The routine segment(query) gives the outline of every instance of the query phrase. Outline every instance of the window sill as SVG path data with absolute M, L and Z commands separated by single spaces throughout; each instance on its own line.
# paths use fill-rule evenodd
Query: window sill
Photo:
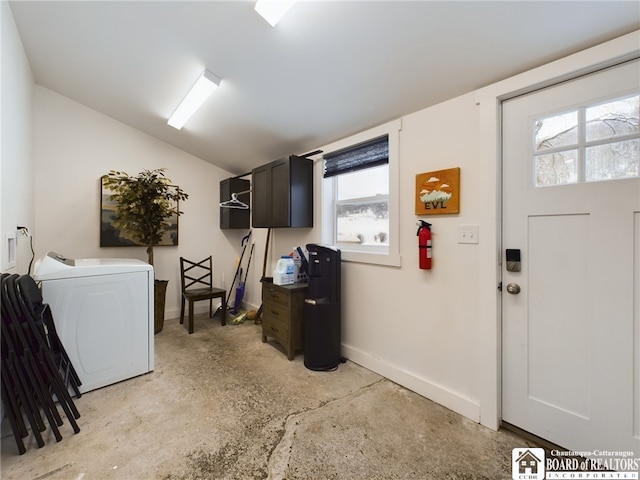
M 394 267 L 401 267 L 401 255 L 393 255 L 370 253 L 347 251 L 341 250 L 341 258 L 343 262 L 348 262 L 369 264 Z

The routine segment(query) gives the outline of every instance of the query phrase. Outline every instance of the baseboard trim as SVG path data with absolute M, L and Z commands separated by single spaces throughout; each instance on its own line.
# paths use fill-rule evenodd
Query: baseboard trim
M 480 424 L 480 404 L 440 385 L 436 384 L 400 368 L 396 365 L 350 346 L 342 344 L 342 354 L 351 361 L 385 377 L 390 380 L 474 421 Z

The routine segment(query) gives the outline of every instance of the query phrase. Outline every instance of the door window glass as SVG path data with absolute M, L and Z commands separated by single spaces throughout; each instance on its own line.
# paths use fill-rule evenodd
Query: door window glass
M 637 139 L 619 142 L 609 143 L 586 148 L 586 181 L 600 181 L 631 177 L 637 177 L 639 168 L 639 153 L 640 141 Z
M 586 108 L 586 141 L 593 141 L 603 139 L 615 138 L 631 134 L 637 134 L 639 129 L 638 121 L 639 111 L 640 96 L 636 95 L 631 97 L 620 99 Z
M 577 111 L 570 112 L 552 116 L 544 119 L 536 120 L 534 124 L 535 132 L 535 145 L 536 151 L 546 150 L 575 145 L 578 143 L 578 118 Z
M 533 149 L 534 183 L 535 187 L 619 179 L 640 176 L 640 95 L 634 95 L 609 100 L 596 104 L 584 105 L 571 111 L 534 119 L 532 130 Z
M 562 152 L 540 155 L 536 156 L 535 168 L 536 186 L 545 185 L 559 185 L 573 183 L 577 183 L 578 168 L 578 164 L 577 160 L 579 152 L 575 149 Z

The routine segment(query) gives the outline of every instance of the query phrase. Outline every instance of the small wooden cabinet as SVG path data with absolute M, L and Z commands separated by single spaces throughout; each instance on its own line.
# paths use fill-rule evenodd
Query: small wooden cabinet
M 252 218 L 252 227 L 257 228 L 286 227 L 313 227 L 313 161 L 309 159 L 291 155 L 285 158 L 263 165 L 252 170 L 252 197 L 253 201 Z
M 264 282 L 262 289 L 263 302 L 262 319 L 262 342 L 267 343 L 267 337 L 272 337 L 284 348 L 289 360 L 294 358 L 296 352 L 303 349 L 303 308 L 307 290 L 307 284 L 277 285 L 270 283 Z
M 250 207 L 250 196 L 251 182 L 247 180 L 231 177 L 220 182 L 220 203 L 226 202 L 231 200 L 231 194 L 234 193 L 238 194 L 236 198 Z M 244 209 L 219 207 L 220 229 L 248 229 L 250 226 L 250 209 Z M 246 193 L 239 194 L 240 192 Z

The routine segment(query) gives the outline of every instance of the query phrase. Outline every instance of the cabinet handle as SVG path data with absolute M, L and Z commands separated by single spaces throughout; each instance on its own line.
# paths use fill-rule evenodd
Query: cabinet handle
M 279 331 L 276 327 L 272 326 L 270 326 L 271 330 L 275 332 L 279 332 Z
M 271 309 L 271 313 L 276 316 L 279 316 L 279 312 L 272 310 Z

